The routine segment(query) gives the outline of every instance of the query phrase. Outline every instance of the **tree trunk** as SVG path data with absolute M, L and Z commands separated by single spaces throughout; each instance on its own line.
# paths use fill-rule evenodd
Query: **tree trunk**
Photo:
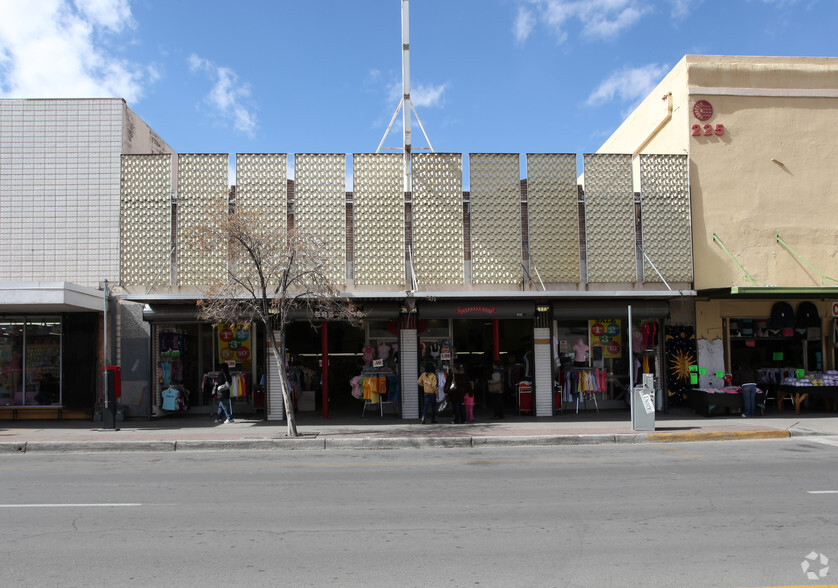
M 298 437 L 293 402 L 290 391 L 285 363 L 281 349 L 277 342 L 272 329 L 270 325 L 266 325 L 267 335 L 269 340 L 271 351 L 278 368 L 287 422 L 287 436 L 293 438 Z M 284 329 L 280 334 L 281 339 L 284 339 Z

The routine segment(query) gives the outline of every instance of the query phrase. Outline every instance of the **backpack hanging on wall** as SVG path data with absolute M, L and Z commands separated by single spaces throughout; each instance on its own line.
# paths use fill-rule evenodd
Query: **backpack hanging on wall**
M 794 335 L 795 319 L 793 310 L 790 304 L 784 301 L 778 301 L 773 305 L 769 325 L 770 334 L 776 336 L 780 335 L 789 336 Z
M 803 301 L 798 306 L 795 327 L 795 335 L 800 338 L 805 338 L 811 340 L 816 340 L 821 338 L 821 321 L 815 304 L 809 301 Z

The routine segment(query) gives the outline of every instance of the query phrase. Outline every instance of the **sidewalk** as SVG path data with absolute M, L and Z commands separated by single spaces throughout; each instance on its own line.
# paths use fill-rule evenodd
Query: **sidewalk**
M 170 416 L 147 420 L 116 422 L 117 430 L 103 429 L 101 422 L 81 421 L 0 421 L 0 453 L 130 451 L 165 451 L 242 449 L 375 449 L 583 444 L 684 442 L 714 440 L 782 438 L 810 435 L 838 435 L 838 414 L 821 412 L 796 415 L 791 411 L 747 419 L 736 416 L 703 417 L 684 409 L 656 415 L 655 432 L 632 431 L 628 411 L 571 413 L 549 417 L 510 416 L 503 420 L 481 420 L 465 425 L 452 425 L 449 417 L 434 424 L 424 425 L 390 415 L 349 418 L 322 419 L 319 414 L 303 413 L 297 415 L 298 439 L 287 438 L 285 422 L 271 422 L 245 417 L 228 424 L 214 424 L 208 415 Z

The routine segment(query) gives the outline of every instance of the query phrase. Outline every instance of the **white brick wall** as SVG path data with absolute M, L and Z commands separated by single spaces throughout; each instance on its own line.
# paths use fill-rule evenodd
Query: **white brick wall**
M 46 100 L 15 100 L 0 100 L 0 248 L 4 253 L 0 258 L 0 273 L 4 280 L 60 280 L 94 287 L 104 279 L 118 280 L 120 158 L 125 104 L 121 99 Z

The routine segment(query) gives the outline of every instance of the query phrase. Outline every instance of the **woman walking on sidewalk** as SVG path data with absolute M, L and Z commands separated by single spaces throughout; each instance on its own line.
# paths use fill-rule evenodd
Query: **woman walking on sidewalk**
M 222 370 L 217 379 L 216 384 L 216 388 L 218 395 L 218 410 L 215 423 L 228 423 L 233 422 L 230 388 L 232 384 L 232 377 L 228 366 L 226 363 L 222 365 Z

